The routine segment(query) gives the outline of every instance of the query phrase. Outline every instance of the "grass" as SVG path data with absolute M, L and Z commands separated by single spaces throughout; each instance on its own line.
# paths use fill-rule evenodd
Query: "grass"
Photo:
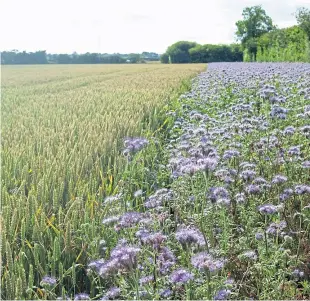
M 43 276 L 49 274 L 61 279 L 57 290 L 61 293 L 77 293 L 90 287 L 89 280 L 85 279 L 85 265 L 97 252 L 98 239 L 102 234 L 101 219 L 107 214 L 101 204 L 105 197 L 116 192 L 122 184 L 121 180 L 127 165 L 126 160 L 121 154 L 122 138 L 129 136 L 150 135 L 161 126 L 162 116 L 159 112 L 164 105 L 177 96 L 181 90 L 187 88 L 184 82 L 204 69 L 205 65 L 170 65 L 149 64 L 145 65 L 86 65 L 2 66 L 2 147 L 1 151 L 2 165 L 2 250 L 1 298 L 6 299 L 28 299 L 47 298 L 46 292 L 39 284 Z

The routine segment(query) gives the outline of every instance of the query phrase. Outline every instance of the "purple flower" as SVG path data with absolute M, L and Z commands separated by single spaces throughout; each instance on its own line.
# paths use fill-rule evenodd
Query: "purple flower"
M 310 161 L 305 161 L 302 163 L 302 167 L 305 168 L 310 168 Z
M 199 159 L 197 162 L 198 165 L 201 165 L 203 170 L 208 170 L 213 171 L 216 167 L 218 163 L 218 162 L 217 158 L 205 157 L 207 158 Z
M 154 276 L 152 275 L 148 276 L 147 276 L 140 278 L 139 283 L 139 284 L 143 286 L 144 285 L 154 281 Z
M 260 185 L 264 185 L 268 183 L 265 179 L 261 177 L 258 177 L 253 180 L 253 184 Z
M 224 152 L 223 159 L 226 160 L 227 160 L 238 157 L 240 156 L 240 152 L 236 150 L 227 150 Z
M 272 184 L 281 184 L 286 182 L 287 181 L 287 177 L 282 175 L 276 175 L 272 180 Z
M 140 251 L 140 248 L 133 246 L 129 246 L 119 245 L 111 251 L 111 253 L 110 258 L 101 265 L 99 266 L 98 270 L 98 274 L 102 277 L 107 277 L 115 273 L 120 270 L 131 270 L 136 267 L 137 263 L 137 255 Z
M 105 261 L 102 259 L 100 259 L 98 260 L 91 261 L 88 265 L 88 268 L 94 269 L 95 271 L 99 272 L 100 268 L 104 265 Z
M 222 290 L 218 291 L 214 297 L 214 300 L 228 300 L 229 297 L 231 293 L 231 290 L 225 289 L 220 289 Z
M 273 214 L 277 212 L 277 207 L 271 204 L 264 204 L 266 205 L 262 205 L 258 207 L 259 212 L 262 214 Z
M 141 229 L 136 232 L 136 237 L 137 237 L 144 243 L 145 243 L 147 239 L 150 234 L 151 233 L 147 230 L 145 229 Z
M 251 184 L 246 187 L 246 192 L 249 194 L 257 194 L 261 192 L 261 189 L 259 185 L 258 185 Z
M 178 229 L 175 235 L 176 235 L 176 239 L 183 245 L 185 245 L 196 244 L 200 246 L 204 246 L 205 244 L 205 240 L 203 235 L 198 229 L 192 228 L 187 228 L 183 227 Z
M 120 220 L 117 226 L 121 228 L 128 228 L 133 226 L 137 224 L 143 218 L 143 214 L 142 214 L 138 212 L 126 212 L 122 217 L 121 215 Z
M 78 294 L 74 296 L 74 300 L 90 300 L 90 298 L 88 294 L 84 293 L 79 293 L 81 294 Z
M 171 276 L 170 274 L 169 280 L 173 283 L 179 283 L 183 284 L 188 282 L 189 281 L 194 279 L 194 277 L 191 273 L 184 269 L 180 268 L 172 272 Z
M 270 116 L 273 117 L 275 117 L 281 119 L 286 119 L 286 114 L 288 113 L 288 109 L 286 109 L 277 105 L 274 105 L 271 110 Z
M 241 172 L 240 176 L 243 180 L 247 181 L 251 180 L 255 177 L 256 173 L 255 171 L 251 170 L 245 170 Z
M 211 255 L 206 252 L 202 252 L 195 255 L 191 258 L 191 262 L 193 266 L 200 270 L 208 270 L 211 272 L 213 272 L 222 269 L 224 265 L 225 261 L 222 259 L 214 259 Z
M 167 298 L 172 295 L 173 291 L 172 293 L 172 290 L 168 289 L 162 289 L 159 293 L 162 298 Z
M 274 236 L 278 235 L 281 231 L 287 227 L 287 223 L 285 221 L 281 221 L 279 222 L 275 222 L 270 224 L 266 231 L 266 233 Z
M 302 185 L 304 184 L 300 185 L 296 185 L 295 188 L 295 193 L 299 195 L 306 194 L 306 193 L 310 193 L 310 186 L 306 185 Z
M 301 154 L 300 147 L 301 146 L 292 146 L 294 147 L 290 147 L 288 150 L 288 154 L 291 156 L 299 156 Z
M 133 138 L 127 137 L 129 138 L 124 139 L 124 145 L 125 147 L 124 154 L 127 155 L 130 153 L 135 153 L 139 151 L 143 148 L 149 143 L 147 139 L 138 137 Z
M 41 281 L 40 284 L 42 286 L 55 286 L 57 282 L 56 278 L 51 276 L 44 276 Z
M 209 195 L 212 202 L 217 202 L 218 200 L 222 200 L 224 199 L 229 200 L 229 192 L 223 187 L 211 187 L 210 190 Z
M 164 275 L 165 274 L 169 271 L 172 266 L 175 265 L 176 261 L 176 259 L 173 253 L 170 249 L 166 247 L 162 247 L 158 256 L 158 263 L 160 271 L 160 273 Z
M 293 195 L 293 190 L 289 188 L 290 189 L 285 189 L 282 194 L 281 193 L 279 197 L 281 202 L 283 202 L 289 198 Z
M 145 207 L 149 209 L 155 208 L 161 206 L 166 202 L 172 199 L 173 197 L 173 191 L 168 189 L 163 188 L 158 190 L 152 195 L 147 198 L 145 203 L 144 204 Z
M 149 235 L 144 237 L 143 241 L 148 244 L 151 244 L 153 247 L 154 248 L 158 249 L 163 243 L 167 238 L 166 236 L 159 232 L 153 234 L 149 234 Z
M 264 236 L 262 233 L 259 232 L 255 234 L 256 241 L 257 240 L 263 240 Z
M 99 300 L 111 300 L 116 298 L 120 296 L 121 292 L 120 288 L 116 287 L 113 287 L 109 289 L 104 296 Z
M 293 126 L 289 126 L 285 128 L 283 132 L 284 135 L 288 135 L 290 136 L 294 134 L 295 132 L 295 128 Z

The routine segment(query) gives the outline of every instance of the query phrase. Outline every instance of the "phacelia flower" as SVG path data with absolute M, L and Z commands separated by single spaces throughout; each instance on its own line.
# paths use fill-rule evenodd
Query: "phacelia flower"
M 183 284 L 189 282 L 189 281 L 194 279 L 194 278 L 193 274 L 189 272 L 185 269 L 180 268 L 172 272 L 172 273 L 169 278 L 169 279 L 172 283 L 179 284 Z
M 112 300 L 120 296 L 121 292 L 120 288 L 116 287 L 113 287 L 109 289 L 105 294 L 101 300 Z
M 271 204 L 264 204 L 266 205 L 262 205 L 258 207 L 258 211 L 263 214 L 273 214 L 277 212 L 277 207 Z
M 229 297 L 231 293 L 231 290 L 225 289 L 220 289 L 222 290 L 218 291 L 214 297 L 214 300 L 228 300 Z
M 175 235 L 176 235 L 176 239 L 183 245 L 185 245 L 196 244 L 200 246 L 204 246 L 205 244 L 205 240 L 203 235 L 198 229 L 192 228 L 187 228 L 183 227 L 178 229 Z
M 56 278 L 51 276 L 44 276 L 41 281 L 40 284 L 42 286 L 55 286 L 57 282 Z
M 226 262 L 222 259 L 214 259 L 211 255 L 206 252 L 202 252 L 197 254 L 192 257 L 191 262 L 193 266 L 200 270 L 208 270 L 211 272 L 213 272 L 222 269 L 225 263 Z

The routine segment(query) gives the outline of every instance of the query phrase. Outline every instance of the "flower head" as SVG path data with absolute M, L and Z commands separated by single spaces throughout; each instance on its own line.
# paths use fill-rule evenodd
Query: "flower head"
M 229 297 L 231 293 L 231 290 L 225 289 L 220 289 L 222 290 L 218 291 L 214 297 L 214 300 L 228 300 Z
M 40 281 L 41 286 L 55 286 L 57 282 L 56 278 L 51 276 L 44 276 L 41 281 L 41 283 Z
M 194 278 L 193 274 L 184 269 L 180 268 L 180 269 L 173 271 L 169 278 L 172 283 L 179 283 L 183 284 L 188 282 L 189 281 L 194 279 Z
M 277 207 L 271 204 L 264 204 L 266 205 L 262 205 L 258 207 L 259 212 L 263 214 L 273 214 L 277 212 L 278 211 Z
M 222 259 L 214 259 L 211 255 L 206 252 L 202 252 L 193 256 L 191 260 L 192 265 L 200 270 L 208 270 L 211 272 L 213 272 L 222 269 L 225 263 L 226 262 Z
M 116 287 L 111 287 L 113 288 L 110 288 L 100 300 L 112 300 L 120 296 L 121 292 L 120 288 Z
M 205 244 L 205 240 L 203 235 L 198 229 L 192 228 L 187 228 L 183 227 L 178 229 L 175 235 L 176 235 L 176 239 L 183 245 L 185 245 L 196 244 L 200 246 L 204 246 Z

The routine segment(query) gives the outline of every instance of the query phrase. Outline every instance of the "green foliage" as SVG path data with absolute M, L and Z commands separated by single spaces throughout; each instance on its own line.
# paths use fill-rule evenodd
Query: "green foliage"
M 264 9 L 260 6 L 254 6 L 252 7 L 248 7 L 244 8 L 242 15 L 243 19 L 236 22 L 237 29 L 236 34 L 237 37 L 241 42 L 244 46 L 250 39 L 255 39 L 259 37 L 263 34 L 272 30 L 274 27 L 272 20 L 266 13 Z
M 275 30 L 265 34 L 260 37 L 257 42 L 257 53 L 256 60 L 260 62 L 286 62 L 308 61 L 309 58 L 308 49 L 309 42 L 308 42 L 306 33 L 298 26 L 293 26 L 288 28 Z
M 216 45 L 208 44 L 202 45 L 190 42 L 181 41 L 169 46 L 165 55 L 170 56 L 171 63 L 198 63 L 221 62 L 229 62 L 242 61 L 242 55 L 241 45 L 237 44 L 225 45 Z M 168 57 L 163 57 L 166 63 L 168 63 Z
M 46 54 L 46 51 L 38 51 L 33 53 L 21 52 L 13 50 L 15 51 L 5 51 L 1 53 L 1 64 L 5 65 L 20 64 L 46 64 L 50 63 L 55 64 L 120 64 L 128 62 L 131 63 L 138 63 L 144 61 L 159 61 L 159 55 L 155 53 L 144 52 L 141 54 L 136 53 L 124 54 L 108 54 L 92 53 L 78 54 L 75 52 L 72 54 Z
M 245 49 L 243 52 L 243 61 L 246 62 L 251 62 L 251 57 L 249 52 L 248 49 Z
M 166 52 L 168 56 L 169 54 L 171 61 L 171 63 L 189 63 L 190 61 L 190 59 L 189 50 L 197 45 L 197 43 L 193 42 L 184 41 L 180 41 L 178 42 L 177 42 L 168 47 L 168 48 Z
M 168 62 L 169 64 L 169 55 L 166 53 L 165 53 L 161 55 L 160 58 L 161 63 L 167 64 Z
M 295 15 L 296 15 L 296 19 L 298 24 L 304 31 L 307 35 L 307 36 L 310 41 L 310 10 L 304 7 L 298 9 Z
M 21 52 L 15 51 L 5 51 L 1 52 L 1 64 L 46 64 L 48 63 L 46 55 L 46 51 L 29 52 L 29 53 L 25 51 Z
M 259 37 L 266 33 L 271 31 L 271 30 L 275 29 L 271 18 L 267 15 L 265 10 L 260 6 L 254 6 L 252 7 L 248 7 L 244 8 L 242 13 L 243 19 L 236 22 L 237 30 L 235 34 L 238 40 L 242 43 L 243 49 L 247 49 L 246 55 L 249 55 L 244 58 L 244 61 L 256 61 L 257 45 L 257 41 Z

